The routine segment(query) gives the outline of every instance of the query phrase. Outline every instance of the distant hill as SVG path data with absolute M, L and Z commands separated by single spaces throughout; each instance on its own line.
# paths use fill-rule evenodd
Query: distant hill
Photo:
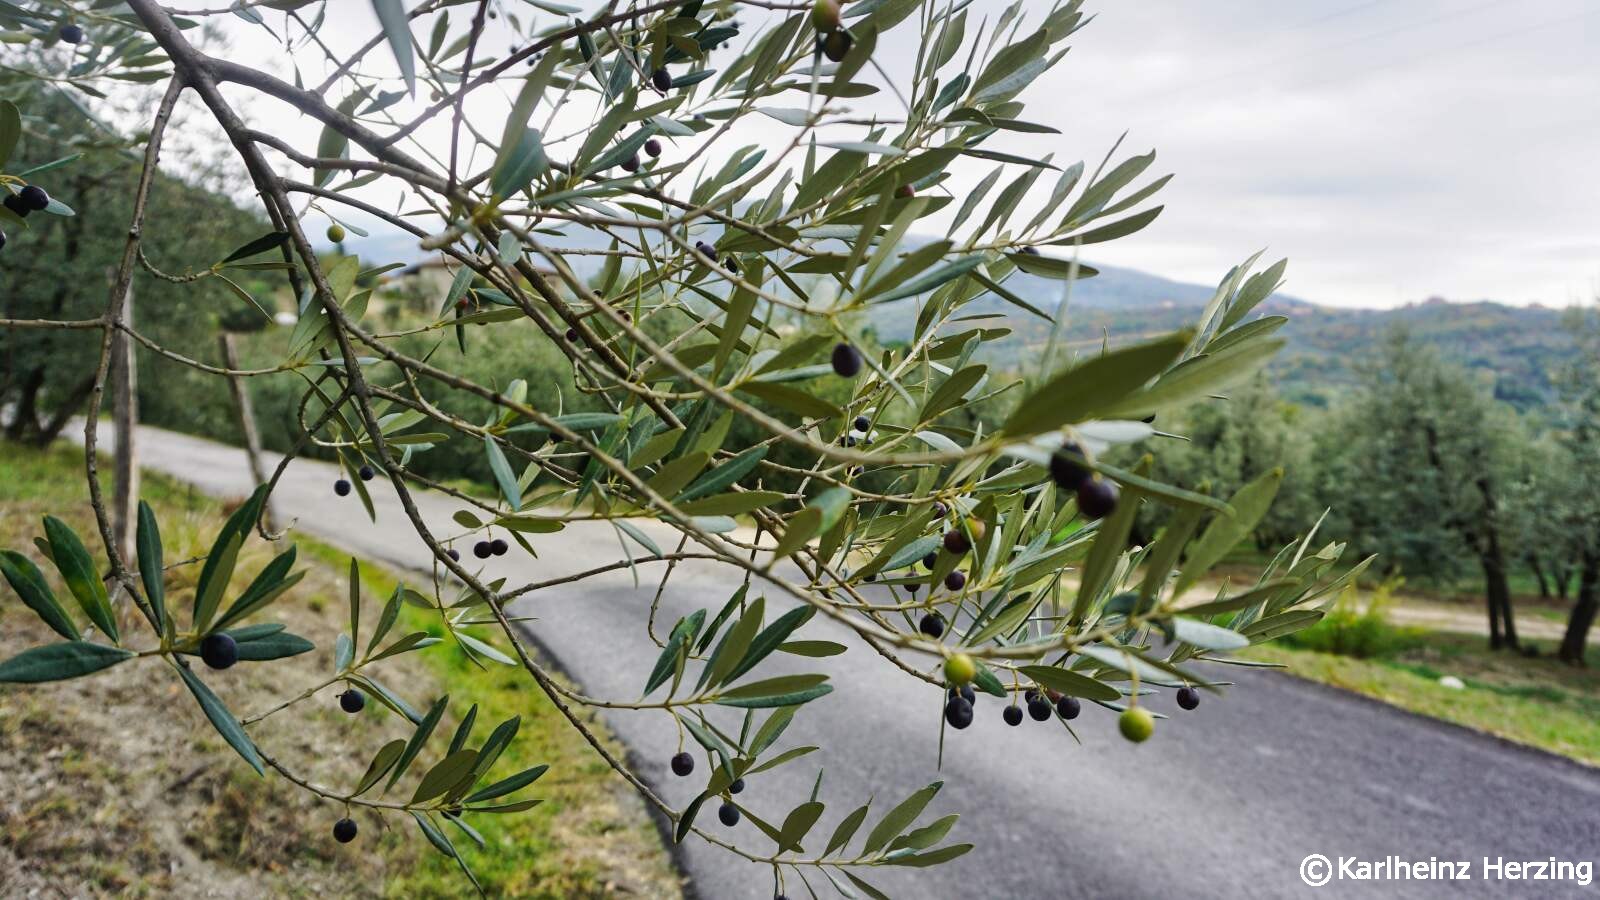
M 1524 410 L 1547 403 L 1553 397 L 1552 373 L 1576 351 L 1562 327 L 1562 311 L 1540 307 L 1515 307 L 1488 301 L 1456 303 L 1437 298 L 1388 310 L 1348 309 L 1320 306 L 1280 293 L 1262 305 L 1256 315 L 1286 315 L 1290 320 L 1281 333 L 1290 343 L 1267 370 L 1288 397 L 1321 406 L 1357 383 L 1363 362 L 1391 328 L 1404 326 L 1450 361 L 1487 374 L 1499 398 Z M 1193 322 L 1214 291 L 1214 287 L 1176 282 L 1131 269 L 1097 265 L 1100 275 L 1074 283 L 1062 338 L 1068 348 L 1093 349 L 1108 340 L 1113 346 L 1168 332 Z M 992 365 L 1011 366 L 1042 351 L 1049 339 L 1050 324 L 992 295 L 973 301 L 967 313 L 1003 316 L 1014 335 L 984 348 L 984 358 Z M 1061 300 L 1061 283 L 1019 274 L 1006 282 L 1021 298 L 1051 312 Z M 871 319 L 882 339 L 894 340 L 908 338 L 914 319 L 911 301 L 875 309 Z
M 1175 281 L 1138 270 L 1094 263 L 1099 275 L 1072 283 L 1069 308 L 1084 309 L 1141 310 L 1203 306 L 1213 295 L 1215 287 Z M 1006 286 L 1019 296 L 1043 309 L 1053 309 L 1064 295 L 1064 282 L 1045 279 L 1019 272 L 1006 281 Z
M 1308 399 L 1326 397 L 1330 390 L 1356 381 L 1357 364 L 1391 327 L 1403 326 L 1450 361 L 1484 373 L 1491 378 L 1497 398 L 1524 410 L 1546 404 L 1555 396 L 1551 376 L 1577 352 L 1574 344 L 1562 325 L 1563 311 L 1539 307 L 1514 307 L 1487 301 L 1456 303 L 1435 299 L 1390 310 L 1318 310 L 1312 315 L 1293 316 L 1285 328 L 1291 342 L 1273 368 L 1287 389 Z
M 1561 327 L 1562 311 L 1539 307 L 1514 307 L 1488 301 L 1455 303 L 1436 298 L 1388 310 L 1348 309 L 1320 306 L 1280 293 L 1262 305 L 1259 314 L 1286 315 L 1291 321 L 1282 332 L 1291 342 L 1268 369 L 1288 397 L 1320 406 L 1357 383 L 1363 361 L 1391 327 L 1406 326 L 1422 341 L 1437 348 L 1444 358 L 1491 376 L 1498 397 L 1522 409 L 1540 406 L 1554 394 L 1550 376 L 1575 350 Z M 1089 262 L 1100 274 L 1073 283 L 1063 337 L 1069 347 L 1089 349 L 1108 339 L 1113 345 L 1171 331 L 1193 322 L 1214 291 L 1214 286 L 1173 281 L 1144 271 Z M 1049 339 L 1050 324 L 991 294 L 969 303 L 963 314 L 1002 316 L 1014 334 L 983 349 L 984 359 L 992 365 L 1011 368 L 1021 360 L 1036 359 Z M 413 236 L 376 232 L 371 238 L 352 240 L 351 248 L 369 260 L 415 262 L 423 257 Z M 915 321 L 915 300 L 874 306 L 869 319 L 881 340 L 907 340 Z M 1064 283 L 1019 273 L 1006 282 L 1008 289 L 1042 310 L 1053 311 L 1064 298 Z M 568 257 L 581 276 L 590 276 L 599 265 L 595 256 Z M 566 246 L 603 246 L 592 234 L 584 233 L 560 242 Z M 928 240 L 912 237 L 907 244 L 914 246 Z

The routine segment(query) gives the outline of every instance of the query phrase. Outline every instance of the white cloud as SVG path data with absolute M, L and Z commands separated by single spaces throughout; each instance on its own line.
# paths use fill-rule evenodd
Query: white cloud
M 1102 1 L 1087 8 L 1097 18 L 1075 37 L 1067 59 L 1028 90 L 1029 118 L 1057 126 L 1063 134 L 1010 136 L 1006 150 L 1094 164 L 1126 128 L 1125 153 L 1159 150 L 1153 173 L 1178 173 L 1161 195 L 1167 211 L 1151 228 L 1131 238 L 1093 248 L 1092 258 L 1185 280 L 1213 282 L 1232 264 L 1260 248 L 1291 258 L 1289 292 L 1313 301 L 1344 305 L 1390 305 L 1431 295 L 1555 303 L 1590 296 L 1600 267 L 1600 181 L 1593 154 L 1600 141 L 1595 59 L 1600 50 L 1600 8 L 1590 0 L 1528 0 L 1514 5 L 1446 0 L 1195 3 L 1191 0 Z M 378 30 L 367 3 L 336 3 L 319 35 L 340 52 L 358 46 Z M 255 28 L 231 23 L 236 58 L 283 66 L 284 58 Z M 315 143 L 316 123 L 258 103 L 252 113 L 304 147 Z M 764 119 L 741 128 L 727 147 L 753 142 L 773 146 L 789 132 Z M 905 71 L 912 51 L 909 39 L 880 47 L 890 72 Z M 950 186 L 957 194 L 985 175 L 989 165 L 964 160 Z M 888 94 L 856 103 L 857 109 L 893 115 L 899 104 Z M 999 15 L 1001 3 L 977 0 L 971 15 Z M 302 61 L 309 84 L 321 80 L 326 67 Z M 379 68 L 392 69 L 386 46 L 370 57 Z M 425 133 L 442 158 L 446 132 Z M 1044 0 L 1025 0 L 1035 16 L 1050 8 Z M 487 133 L 499 134 L 491 113 Z

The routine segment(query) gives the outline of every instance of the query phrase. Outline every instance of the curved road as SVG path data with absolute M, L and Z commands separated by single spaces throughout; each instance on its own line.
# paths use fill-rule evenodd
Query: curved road
M 852 649 L 825 662 L 836 692 L 804 708 L 778 745 L 822 744 L 827 749 L 753 778 L 739 800 L 770 821 L 808 797 L 819 765 L 826 769 L 821 798 L 829 804 L 809 843 L 816 852 L 839 818 L 875 793 L 873 820 L 910 792 L 939 778 L 947 784 L 921 821 L 953 811 L 964 813 L 950 838 L 978 845 L 958 862 L 931 869 L 879 868 L 859 873 L 886 893 L 903 898 L 1374 897 L 1600 896 L 1600 887 L 1565 881 L 1485 879 L 1484 859 L 1596 861 L 1600 856 L 1600 772 L 1272 672 L 1231 668 L 1221 675 L 1240 683 L 1221 698 L 1206 694 L 1198 711 L 1184 714 L 1164 695 L 1151 706 L 1172 716 L 1146 745 L 1130 746 L 1117 735 L 1113 713 L 1086 703 L 1077 743 L 1055 722 L 1010 728 L 1001 721 L 1001 700 L 979 696 L 975 726 L 947 737 L 942 771 L 936 769 L 940 691 L 897 672 L 834 625 L 817 617 L 799 635 L 838 640 Z M 535 642 L 592 695 L 634 700 L 658 652 L 644 633 L 644 617 L 661 569 L 645 566 L 639 588 L 625 571 L 531 598 L 518 607 Z M 292 463 L 273 498 L 280 517 L 348 551 L 404 569 L 427 558 L 386 483 L 373 481 L 379 522 L 369 523 L 357 499 L 334 497 L 332 465 L 302 460 Z M 243 495 L 250 485 L 241 450 L 146 427 L 140 435 L 143 464 L 220 496 Z M 619 549 L 610 528 L 580 525 L 536 540 L 537 561 L 515 550 L 487 567 L 514 580 L 542 579 L 611 561 Z M 666 764 L 676 748 L 676 729 L 660 711 L 607 716 L 649 782 L 680 807 L 704 784 L 704 761 L 689 779 L 674 778 Z M 1470 880 L 1336 880 L 1314 891 L 1300 879 L 1301 860 L 1316 852 L 1332 859 L 1468 860 Z M 692 838 L 678 852 L 692 889 L 702 898 L 771 898 L 772 873 Z M 686 563 L 675 573 L 663 600 L 664 627 L 698 607 L 716 613 L 738 583 L 735 572 Z M 457 530 L 448 517 L 460 504 L 442 495 L 422 493 L 420 507 L 440 534 Z M 731 830 L 740 843 L 765 852 L 772 845 L 748 822 Z M 792 605 L 769 593 L 769 620 Z M 709 804 L 698 823 L 721 830 Z M 820 896 L 834 895 L 823 879 L 812 878 Z M 809 896 L 791 877 L 788 897 Z

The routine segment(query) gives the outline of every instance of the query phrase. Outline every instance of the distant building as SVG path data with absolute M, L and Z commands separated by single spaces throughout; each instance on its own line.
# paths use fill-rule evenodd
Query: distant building
M 383 279 L 382 286 L 385 292 L 405 298 L 415 298 L 425 305 L 431 301 L 437 310 L 437 303 L 446 296 L 459 268 L 459 263 L 449 261 L 441 254 L 386 274 Z M 562 296 L 570 295 L 553 269 L 538 267 L 534 269 Z
M 386 274 L 382 283 L 385 290 L 405 294 L 431 295 L 441 298 L 447 293 L 454 277 L 454 272 L 447 264 L 444 255 L 438 255 Z

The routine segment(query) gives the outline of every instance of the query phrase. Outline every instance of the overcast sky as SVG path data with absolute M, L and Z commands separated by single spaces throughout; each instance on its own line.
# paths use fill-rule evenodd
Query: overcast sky
M 1052 85 L 1073 98 L 1082 132 L 1067 131 L 1095 146 L 1129 127 L 1132 145 L 1158 148 L 1158 165 L 1178 175 L 1164 193 L 1168 210 L 1148 231 L 1099 255 L 1105 260 L 1207 282 L 1233 257 L 1262 246 L 1291 258 L 1289 292 L 1321 303 L 1388 306 L 1438 293 L 1451 298 L 1556 303 L 1593 298 L 1600 267 L 1600 4 L 1592 0 L 1520 0 L 1510 3 L 1463 0 L 1317 0 L 1313 2 L 1146 0 L 1103 4 Z
M 1088 1 L 1094 20 L 1072 40 L 1072 53 L 1026 92 L 1027 118 L 1061 128 L 1060 135 L 1009 137 L 1009 150 L 1094 165 L 1125 129 L 1124 154 L 1159 151 L 1151 174 L 1177 173 L 1161 196 L 1167 210 L 1154 225 L 1134 237 L 1088 249 L 1086 257 L 1183 280 L 1213 283 L 1233 264 L 1259 249 L 1291 258 L 1286 292 L 1325 305 L 1391 306 L 1431 296 L 1559 304 L 1595 297 L 1600 273 L 1600 6 L 1596 0 L 1520 0 L 1516 3 L 1437 0 L 1237 0 L 1203 3 L 1194 0 Z M 377 32 L 367 3 L 338 0 L 321 35 L 338 49 Z M 232 26 L 235 57 L 256 63 L 272 53 L 258 32 L 239 22 Z M 968 164 L 951 183 L 958 190 L 986 174 L 988 164 Z M 997 0 L 975 0 L 973 16 L 1004 9 Z M 278 122 L 280 130 L 302 129 L 314 141 L 315 125 Z M 904 55 L 912 35 L 880 50 Z M 1049 2 L 1028 0 L 1025 7 L 1042 14 Z M 307 80 L 319 80 L 324 67 L 313 65 Z M 754 123 L 746 137 L 764 137 Z

